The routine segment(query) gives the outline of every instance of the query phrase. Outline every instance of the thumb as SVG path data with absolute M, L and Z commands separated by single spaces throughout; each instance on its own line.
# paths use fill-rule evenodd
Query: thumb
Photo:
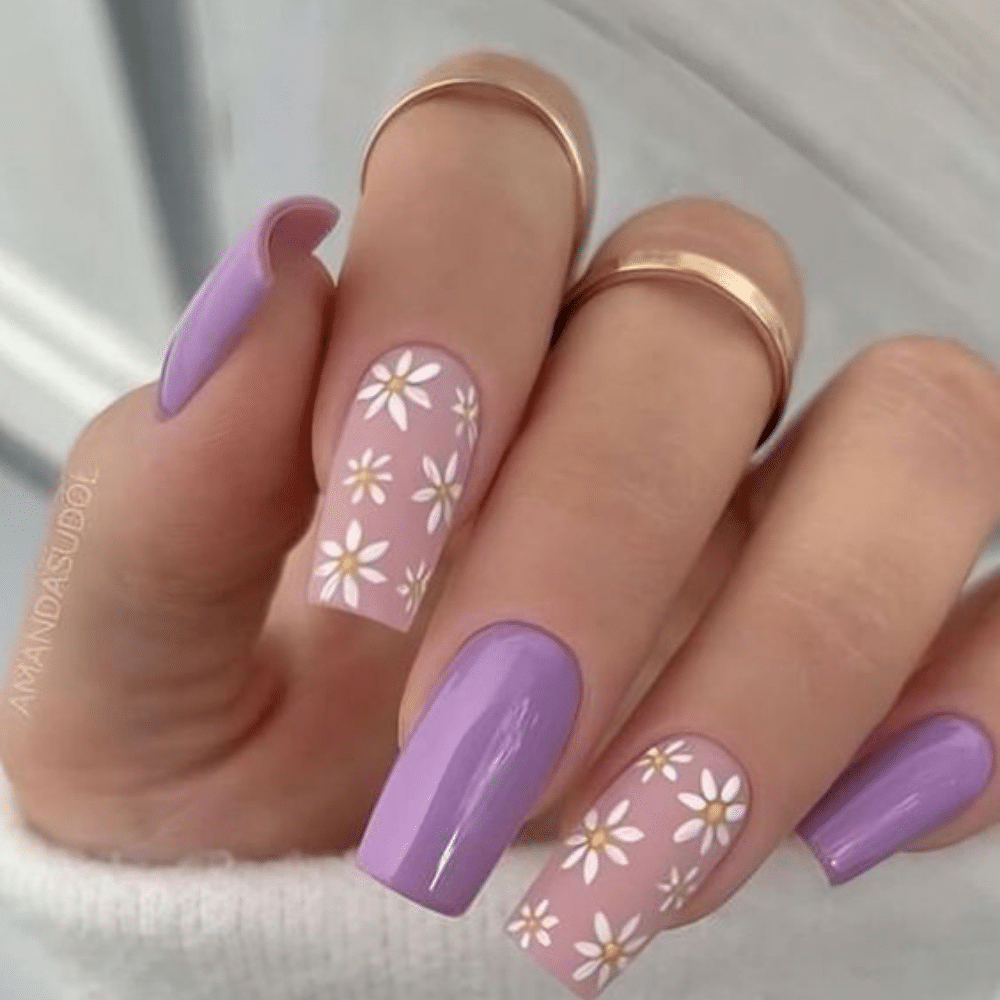
M 334 206 L 318 199 L 297 198 L 274 205 L 227 251 L 180 320 L 158 387 L 145 387 L 117 402 L 88 426 L 70 454 L 7 681 L 2 753 L 9 772 L 21 766 L 64 776 L 112 771 L 124 781 L 144 782 L 200 763 L 196 755 L 218 750 L 219 724 L 245 727 L 252 712 L 260 714 L 277 679 L 254 650 L 285 553 L 307 526 L 316 499 L 309 440 L 312 400 L 332 282 L 311 252 L 337 221 Z

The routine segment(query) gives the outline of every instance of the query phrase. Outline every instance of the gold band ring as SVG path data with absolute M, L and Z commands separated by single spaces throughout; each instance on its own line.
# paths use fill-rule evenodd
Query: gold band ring
M 773 400 L 771 414 L 758 446 L 766 441 L 780 421 L 789 398 L 796 348 L 780 312 L 758 286 L 743 274 L 715 259 L 691 251 L 671 250 L 667 251 L 637 251 L 611 260 L 581 278 L 566 295 L 556 328 L 558 336 L 574 312 L 595 295 L 621 283 L 648 279 L 689 281 L 719 292 L 745 314 L 765 351 L 773 380 Z
M 522 85 L 482 72 L 478 74 L 463 74 L 430 81 L 409 91 L 387 111 L 373 129 L 363 152 L 361 170 L 361 188 L 363 192 L 371 157 L 376 143 L 389 124 L 406 110 L 440 95 L 453 93 L 465 97 L 506 102 L 528 112 L 543 125 L 558 142 L 568 161 L 574 176 L 576 205 L 576 221 L 573 245 L 574 258 L 581 248 L 589 228 L 593 207 L 592 184 L 581 147 L 566 119 L 546 101 Z

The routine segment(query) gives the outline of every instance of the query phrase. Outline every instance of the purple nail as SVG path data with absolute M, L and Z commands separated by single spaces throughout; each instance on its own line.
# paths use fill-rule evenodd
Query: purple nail
M 991 741 L 978 726 L 959 716 L 939 715 L 911 727 L 846 771 L 800 824 L 797 831 L 818 858 L 832 885 L 844 884 L 945 823 L 977 798 L 991 779 L 995 755 Z
M 537 802 L 563 752 L 579 706 L 581 681 L 575 658 L 563 644 L 544 631 L 518 623 L 498 623 L 475 635 L 462 647 L 399 756 L 375 808 L 357 854 L 357 863 L 364 871 L 397 892 L 433 910 L 452 916 L 465 912 Z
M 317 197 L 295 197 L 275 203 L 229 248 L 195 294 L 180 319 L 164 361 L 159 386 L 159 407 L 164 418 L 178 414 L 226 358 L 242 334 L 247 322 L 271 288 L 275 270 L 286 260 L 298 255 L 311 253 L 335 225 L 339 212 L 332 203 Z

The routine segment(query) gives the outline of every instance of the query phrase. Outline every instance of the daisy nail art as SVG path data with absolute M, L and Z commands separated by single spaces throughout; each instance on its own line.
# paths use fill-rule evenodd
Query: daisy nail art
M 530 944 L 524 949 L 579 996 L 593 999 L 628 966 L 654 935 L 684 921 L 690 903 L 732 847 L 750 813 L 748 779 L 738 762 L 715 742 L 699 735 L 670 736 L 648 747 L 586 812 L 578 826 L 564 839 L 530 890 L 522 907 L 543 899 L 560 918 L 559 933 L 545 949 Z M 507 931 L 515 937 L 514 915 Z
M 354 391 L 334 455 L 321 510 L 308 597 L 312 603 L 348 610 L 405 631 L 415 618 L 461 502 L 480 429 L 481 416 L 478 390 L 467 369 L 451 355 L 431 346 L 409 345 L 391 350 L 372 364 Z M 385 545 L 376 563 L 364 562 L 368 546 L 376 543 Z M 355 550 L 350 547 L 357 525 L 365 543 Z

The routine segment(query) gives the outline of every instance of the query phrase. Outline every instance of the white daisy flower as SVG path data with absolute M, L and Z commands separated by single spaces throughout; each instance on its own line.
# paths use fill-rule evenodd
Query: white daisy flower
M 595 941 L 575 942 L 574 949 L 587 960 L 574 970 L 572 977 L 575 982 L 581 982 L 597 973 L 597 990 L 603 990 L 611 978 L 623 971 L 630 960 L 649 940 L 648 936 L 633 937 L 640 923 L 640 915 L 636 915 L 624 924 L 619 934 L 614 935 L 607 916 L 599 910 L 594 917 Z
M 715 841 L 725 848 L 731 841 L 730 825 L 738 823 L 746 816 L 747 804 L 735 801 L 741 792 L 742 781 L 739 775 L 733 775 L 724 782 L 720 791 L 717 781 L 706 767 L 701 773 L 701 795 L 688 792 L 679 793 L 678 798 L 685 806 L 699 815 L 686 821 L 674 832 L 673 839 L 675 843 L 684 843 L 701 835 L 700 853 L 703 857 Z
M 388 454 L 375 458 L 373 449 L 369 448 L 357 459 L 348 459 L 350 474 L 343 480 L 343 484 L 354 488 L 350 503 L 357 505 L 364 497 L 366 492 L 376 504 L 383 505 L 386 500 L 386 493 L 380 483 L 393 481 L 392 473 L 384 468 L 392 459 Z
M 379 541 L 364 545 L 361 526 L 357 520 L 352 520 L 348 527 L 343 545 L 331 540 L 320 541 L 320 551 L 330 559 L 320 563 L 314 571 L 314 575 L 327 578 L 319 593 L 324 602 L 331 602 L 338 589 L 342 587 L 343 601 L 351 608 L 358 609 L 359 600 L 358 577 L 370 583 L 381 583 L 386 581 L 386 576 L 370 565 L 383 556 L 389 547 L 389 541 Z
M 559 919 L 548 911 L 550 903 L 548 899 L 543 899 L 532 909 L 528 903 L 521 906 L 517 917 L 508 924 L 507 930 L 510 934 L 519 938 L 520 946 L 525 949 L 529 948 L 532 938 L 544 947 L 549 947 L 552 942 L 550 931 L 560 923 Z
M 659 773 L 672 782 L 676 782 L 678 778 L 676 765 L 690 763 L 693 759 L 693 755 L 689 751 L 684 740 L 677 740 L 666 746 L 652 746 L 634 766 L 644 769 L 641 779 L 642 783 L 647 783 L 655 774 Z
M 397 587 L 397 592 L 406 599 L 405 610 L 407 614 L 411 614 L 418 608 L 424 597 L 428 584 L 431 575 L 424 561 L 421 561 L 415 570 L 409 567 L 405 568 L 405 581 Z
M 423 470 L 429 485 L 415 492 L 412 497 L 414 501 L 432 504 L 427 521 L 427 534 L 433 534 L 441 524 L 450 525 L 455 505 L 462 494 L 462 484 L 457 482 L 458 460 L 458 453 L 454 452 L 449 460 L 443 472 L 429 456 L 423 457 Z
M 431 401 L 427 392 L 421 386 L 439 375 L 442 369 L 441 363 L 429 362 L 413 370 L 413 351 L 407 348 L 400 356 L 393 372 L 381 362 L 376 363 L 371 370 L 372 382 L 361 389 L 356 398 L 361 401 L 371 401 L 364 415 L 365 420 L 371 419 L 386 407 L 393 422 L 403 431 L 408 430 L 407 400 L 425 409 L 431 409 Z
M 699 874 L 699 868 L 695 867 L 691 869 L 682 877 L 677 867 L 673 866 L 666 881 L 658 884 L 657 888 L 665 894 L 659 908 L 661 912 L 665 912 L 672 908 L 679 911 L 684 905 L 686 901 L 698 888 L 697 881 Z
M 456 427 L 455 435 L 459 437 L 465 432 L 470 449 L 475 444 L 478 434 L 479 403 L 475 386 L 470 384 L 466 393 L 460 387 L 456 387 L 457 402 L 450 409 L 455 413 L 460 417 Z
M 624 843 L 635 843 L 644 838 L 643 832 L 635 827 L 621 825 L 630 807 L 629 800 L 623 800 L 612 809 L 603 823 L 599 822 L 599 815 L 596 809 L 591 809 L 584 817 L 582 827 L 567 838 L 564 843 L 571 851 L 561 865 L 563 871 L 573 867 L 582 860 L 584 881 L 588 885 L 592 884 L 598 873 L 602 854 L 614 863 L 623 866 L 628 864 L 628 857 L 620 845 Z

